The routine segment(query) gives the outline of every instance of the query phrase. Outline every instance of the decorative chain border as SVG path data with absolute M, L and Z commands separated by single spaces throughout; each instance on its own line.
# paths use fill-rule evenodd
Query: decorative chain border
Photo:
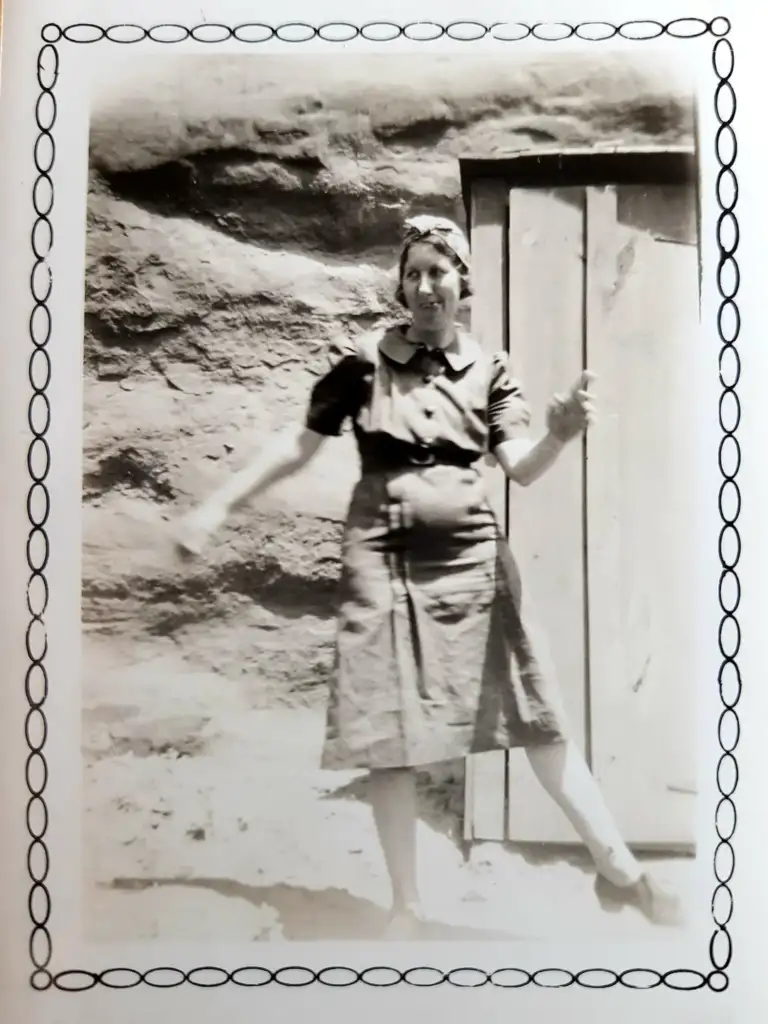
M 576 25 L 561 22 L 528 24 L 513 22 L 498 22 L 488 25 L 473 21 L 457 21 L 444 26 L 430 21 L 411 22 L 403 26 L 388 21 L 378 21 L 359 26 L 346 22 L 331 22 L 317 27 L 300 21 L 275 26 L 255 22 L 232 27 L 222 24 L 208 23 L 190 28 L 179 24 L 167 23 L 147 28 L 134 24 L 123 24 L 105 27 L 90 23 L 78 23 L 62 28 L 54 23 L 44 26 L 41 34 L 44 42 L 55 43 L 61 40 L 83 44 L 107 41 L 123 44 L 130 44 L 147 40 L 169 44 L 192 40 L 200 43 L 215 44 L 233 40 L 249 44 L 261 43 L 273 40 L 297 43 L 318 39 L 329 42 L 347 42 L 359 38 L 375 42 L 389 42 L 400 38 L 427 43 L 442 38 L 463 42 L 473 42 L 488 36 L 501 41 L 515 42 L 530 38 L 553 42 L 576 38 L 586 41 L 597 42 L 618 38 L 636 41 L 653 40 L 665 35 L 679 39 L 697 38 L 709 34 L 718 37 L 725 37 L 732 27 L 726 17 L 717 17 L 709 21 L 699 18 L 681 18 L 665 23 L 649 20 L 634 20 L 615 25 L 605 22 L 587 22 Z
M 32 393 L 28 407 L 28 424 L 32 436 L 27 455 L 30 484 L 27 495 L 29 530 L 26 550 L 29 575 L 26 596 L 29 618 L 25 639 L 29 664 L 24 681 L 28 708 L 25 720 L 28 849 L 31 985 L 36 990 L 86 991 L 98 986 L 119 990 L 143 985 L 163 989 L 188 984 L 205 989 L 225 985 L 302 987 L 315 983 L 342 988 L 358 983 L 381 988 L 393 985 L 520 988 L 524 986 L 651 989 L 663 986 L 683 991 L 726 991 L 733 944 L 728 928 L 733 912 L 734 837 L 737 820 L 734 796 L 738 783 L 737 747 L 740 728 L 736 708 L 743 688 L 738 662 L 741 541 L 737 525 L 742 503 L 737 479 L 741 458 L 738 436 L 740 405 L 736 390 L 741 370 L 737 342 L 742 324 L 736 299 L 739 288 L 736 155 L 734 68 L 734 50 L 727 38 L 732 26 L 725 16 L 706 21 L 697 17 L 666 22 L 635 20 L 616 25 L 604 22 L 534 24 L 457 22 L 444 26 L 430 21 L 402 25 L 381 21 L 358 26 L 343 21 L 316 26 L 295 22 L 275 27 L 258 22 L 233 27 L 212 23 L 191 27 L 168 23 L 147 28 L 137 25 L 45 24 L 37 64 L 38 97 L 35 112 L 38 134 L 34 147 L 35 182 L 31 193 L 35 219 L 30 238 L 34 261 L 29 283 L 33 304 L 28 326 L 33 349 L 27 370 Z M 572 38 L 596 42 L 617 38 L 642 41 L 666 36 L 681 39 L 716 37 L 711 59 L 716 78 L 714 105 L 718 126 L 713 145 L 720 170 L 716 180 L 718 260 L 716 282 L 720 299 L 717 317 L 720 379 L 719 420 L 722 433 L 717 456 L 721 479 L 718 503 L 722 524 L 718 544 L 721 572 L 719 588 L 720 621 L 718 639 L 721 661 L 718 677 L 722 708 L 718 724 L 719 757 L 716 778 L 720 798 L 714 815 L 718 840 L 713 863 L 716 885 L 712 899 L 713 930 L 709 946 L 710 968 L 706 973 L 685 969 L 663 972 L 641 968 L 618 972 L 596 968 L 575 973 L 554 968 L 531 972 L 511 967 L 489 972 L 474 966 L 445 971 L 423 965 L 403 971 L 382 965 L 360 970 L 335 965 L 316 971 L 299 965 L 273 970 L 251 965 L 232 971 L 210 965 L 187 971 L 175 968 L 51 971 L 53 947 L 50 929 L 51 898 L 47 883 L 49 872 L 46 741 L 48 730 L 45 708 L 48 694 L 46 615 L 49 593 L 46 571 L 51 549 L 46 527 L 50 514 L 49 475 L 52 456 L 47 438 L 52 416 L 47 391 L 53 371 L 48 346 L 54 329 L 48 304 L 55 284 L 49 262 L 53 244 L 56 88 L 59 72 L 58 42 L 134 44 L 147 40 L 170 44 L 189 40 L 213 44 L 234 40 L 253 45 L 275 39 L 286 42 L 366 40 L 385 43 L 399 38 L 427 42 L 441 38 L 470 42 L 489 36 L 509 43 L 529 38 L 554 42 Z

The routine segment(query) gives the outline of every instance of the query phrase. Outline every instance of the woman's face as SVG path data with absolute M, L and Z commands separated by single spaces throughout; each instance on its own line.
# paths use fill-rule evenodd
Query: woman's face
M 401 285 L 406 304 L 412 316 L 415 327 L 428 331 L 438 331 L 454 323 L 461 293 L 461 278 L 460 271 L 449 257 L 428 243 L 416 242 L 409 247 L 403 269 Z

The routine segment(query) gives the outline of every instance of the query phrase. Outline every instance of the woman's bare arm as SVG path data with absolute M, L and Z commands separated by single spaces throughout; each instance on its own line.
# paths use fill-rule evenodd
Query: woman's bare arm
M 527 486 L 534 482 L 552 467 L 567 444 L 585 431 L 594 421 L 594 410 L 593 397 L 587 389 L 595 377 L 590 371 L 584 371 L 566 395 L 555 395 L 547 407 L 547 433 L 537 441 L 526 438 L 508 440 L 496 446 L 493 453 L 508 478 L 522 486 Z
M 206 502 L 224 508 L 228 512 L 263 493 L 276 484 L 301 470 L 316 454 L 327 438 L 302 426 L 289 429 L 269 440 L 263 449 L 256 454 L 243 469 L 234 473 Z
M 525 487 L 534 482 L 553 466 L 567 442 L 559 440 L 554 434 L 547 433 L 538 441 L 527 438 L 509 440 L 500 444 L 494 449 L 493 454 L 506 475 L 511 481 Z
M 221 526 L 236 507 L 264 493 L 271 487 L 301 470 L 315 455 L 326 440 L 325 436 L 308 429 L 301 425 L 287 430 L 270 439 L 245 467 L 234 474 L 182 520 L 176 535 L 177 544 L 188 553 L 199 554 L 212 534 Z

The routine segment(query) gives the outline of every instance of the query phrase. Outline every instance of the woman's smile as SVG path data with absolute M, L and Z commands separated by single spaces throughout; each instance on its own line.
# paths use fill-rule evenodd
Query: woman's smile
M 413 316 L 415 327 L 421 321 L 428 321 L 433 329 L 436 322 L 452 324 L 459 304 L 461 288 L 460 272 L 452 259 L 428 243 L 414 243 L 409 248 L 402 275 L 402 290 L 407 306 Z

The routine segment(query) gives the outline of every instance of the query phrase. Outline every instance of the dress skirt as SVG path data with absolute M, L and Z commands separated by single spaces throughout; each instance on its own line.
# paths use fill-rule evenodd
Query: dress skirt
M 330 769 L 406 767 L 457 759 L 473 753 L 557 742 L 565 737 L 567 728 L 555 682 L 536 649 L 522 612 L 522 589 L 516 563 L 487 500 L 482 475 L 476 467 L 438 466 L 364 473 L 353 491 L 343 538 L 339 617 L 322 765 Z

